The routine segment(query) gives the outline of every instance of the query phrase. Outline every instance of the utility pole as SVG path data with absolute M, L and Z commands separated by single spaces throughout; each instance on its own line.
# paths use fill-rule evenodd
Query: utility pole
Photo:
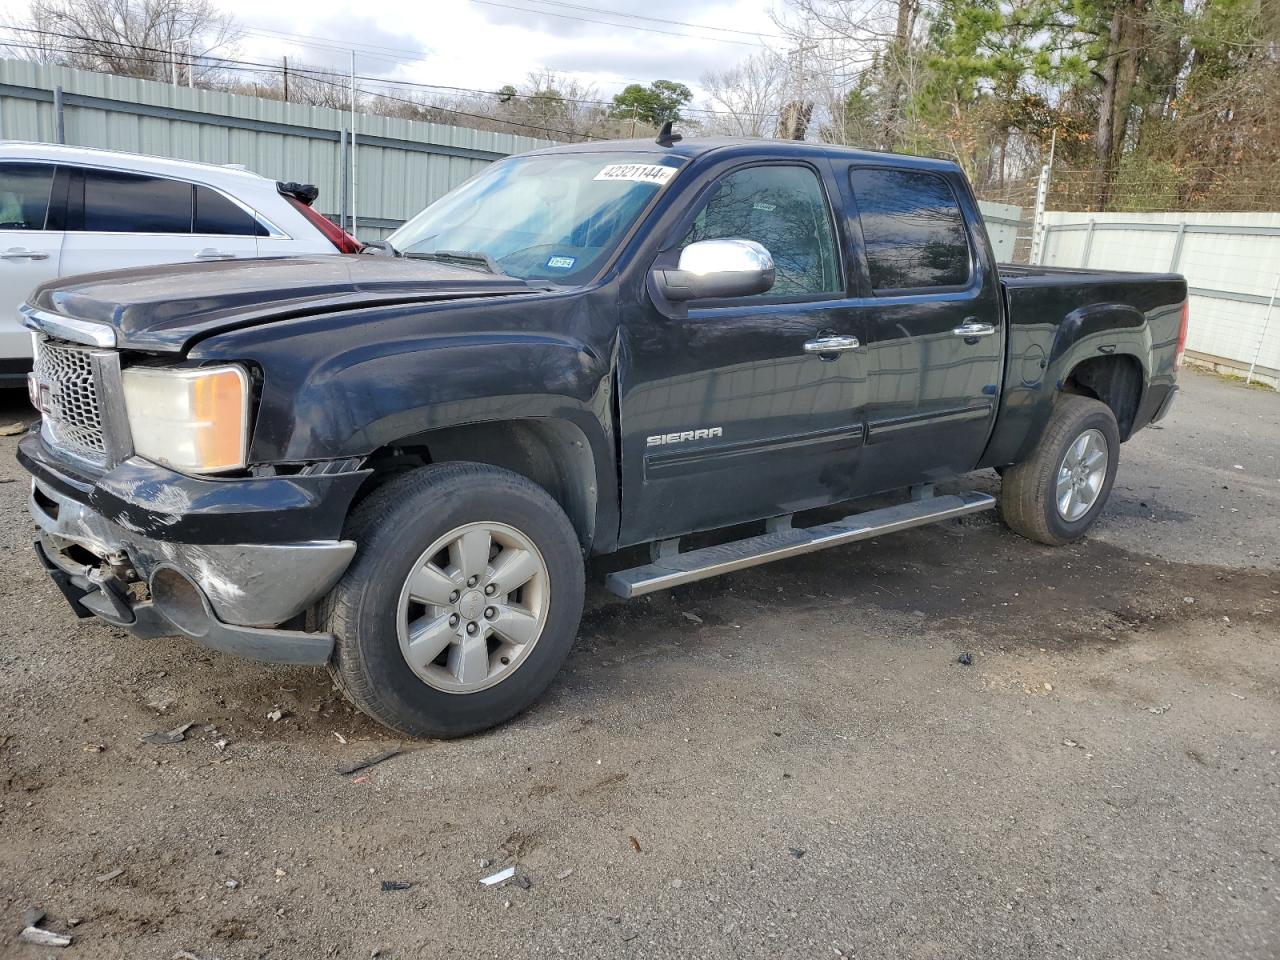
M 186 62 L 187 68 L 187 81 L 188 89 L 195 90 L 194 79 L 194 65 L 195 57 L 192 51 L 191 43 L 188 43 L 186 52 L 187 52 Z
M 287 104 L 289 101 L 289 77 L 288 62 L 287 55 L 282 57 L 283 65 L 283 99 Z
M 351 201 L 351 236 L 357 236 L 357 168 L 356 107 L 356 55 L 353 49 L 351 55 L 350 94 L 351 99 L 350 108 L 351 131 L 350 135 L 351 179 L 350 197 Z
M 169 55 L 171 74 L 171 83 L 173 87 L 179 87 L 178 74 L 178 61 L 176 44 L 171 44 Z
M 1034 265 L 1042 265 L 1044 252 L 1046 225 L 1045 220 L 1048 192 L 1056 144 L 1056 127 L 1052 133 L 1050 152 L 1047 162 L 1042 166 L 1038 180 L 1033 216 L 1032 239 L 1032 248 L 1030 254 L 1030 263 Z
M 637 104 L 633 103 L 633 108 L 631 122 L 631 137 L 636 138 L 637 114 L 638 108 Z

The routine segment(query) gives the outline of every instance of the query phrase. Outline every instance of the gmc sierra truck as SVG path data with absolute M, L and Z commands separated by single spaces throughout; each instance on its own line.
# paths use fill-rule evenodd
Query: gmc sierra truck
M 144 637 L 186 635 L 217 649 L 273 662 L 327 665 L 344 693 L 371 717 L 410 736 L 457 737 L 504 721 L 533 702 L 556 674 L 578 630 L 587 557 L 648 543 L 648 563 L 609 574 L 606 588 L 626 598 L 759 564 L 995 507 L 986 493 L 935 494 L 934 483 L 985 467 L 1001 472 L 1000 510 L 1012 530 L 1047 545 L 1078 540 L 1104 510 L 1124 441 L 1169 409 L 1185 338 L 1187 286 L 1181 276 L 996 266 L 972 190 L 955 163 L 808 143 L 679 139 L 666 133 L 658 139 L 560 146 L 494 163 L 363 254 L 157 267 L 71 278 L 39 288 L 22 311 L 36 341 L 31 393 L 43 419 L 20 443 L 42 563 L 80 617 L 95 616 Z M 877 496 L 876 505 L 834 522 L 792 523 L 802 511 Z M 735 527 L 730 539 L 689 549 L 689 534 Z

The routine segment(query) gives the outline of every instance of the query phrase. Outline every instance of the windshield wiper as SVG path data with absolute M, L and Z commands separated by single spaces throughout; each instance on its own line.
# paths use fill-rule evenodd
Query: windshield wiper
M 407 252 L 402 254 L 405 258 L 430 260 L 463 265 L 479 265 L 492 275 L 508 276 L 505 271 L 501 269 L 493 258 L 486 253 L 460 250 L 437 250 L 426 252 Z

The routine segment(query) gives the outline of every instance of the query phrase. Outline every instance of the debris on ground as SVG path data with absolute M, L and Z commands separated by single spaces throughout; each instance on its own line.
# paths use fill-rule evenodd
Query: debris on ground
M 398 747 L 353 762 L 339 765 L 336 769 L 339 774 L 346 775 L 368 768 L 381 763 L 398 755 L 403 751 Z
M 788 851 L 794 858 L 799 859 L 803 857 L 806 852 L 804 849 L 793 847 L 789 847 Z
M 191 952 L 184 950 L 179 950 L 172 956 L 171 960 L 202 960 L 202 958 Z
M 234 890 L 239 887 L 239 882 L 234 879 L 227 879 L 225 882 L 225 886 L 229 889 Z
M 141 738 L 140 742 L 155 745 L 169 745 L 184 742 L 186 732 L 192 727 L 193 723 L 187 723 L 167 731 L 152 733 Z
M 479 882 L 484 885 L 491 886 L 501 883 L 514 877 L 516 872 L 516 867 L 513 865 L 487 877 L 482 878 Z
M 514 880 L 515 884 L 524 890 L 529 890 L 532 885 L 531 881 L 527 875 L 522 874 L 515 877 Z
M 1062 745 L 1074 748 L 1083 749 L 1079 742 L 1072 739 L 1065 739 L 1062 741 Z
M 970 666 L 973 662 L 973 657 L 971 653 L 967 651 L 960 653 L 957 659 L 957 663 L 964 666 Z
M 159 714 L 165 713 L 169 708 L 175 704 L 175 700 L 167 697 L 163 697 L 147 703 L 146 706 Z
M 25 422 L 19 421 L 0 426 L 0 437 L 16 436 L 26 431 L 27 425 Z
M 630 835 L 628 839 L 631 845 L 636 853 L 643 853 L 642 848 L 640 843 L 636 836 Z
M 100 883 L 107 883 L 122 875 L 124 872 L 124 868 L 116 868 L 102 875 L 96 877 L 96 881 Z
M 346 738 L 340 733 L 334 731 L 333 735 L 341 744 L 346 745 L 348 742 Z
M 383 892 L 410 890 L 414 883 L 407 881 L 382 880 L 380 885 Z
M 68 947 L 72 942 L 72 937 L 68 935 L 58 934 L 36 926 L 26 926 L 19 935 L 20 942 L 41 946 L 52 947 Z
M 686 611 L 682 612 L 682 616 L 686 619 L 695 624 L 700 625 L 704 623 L 703 618 L 691 612 Z
M 1172 708 L 1170 703 L 1158 706 L 1148 708 L 1148 712 L 1157 715 L 1162 715 Z
M 566 879 L 573 874 L 574 870 L 572 868 L 568 868 L 556 874 L 556 879 L 561 881 Z
M 1194 604 L 1196 601 L 1193 596 L 1183 596 L 1183 602 L 1187 604 Z
M 267 719 L 273 722 L 278 722 L 289 715 L 287 711 L 277 706 L 266 714 Z

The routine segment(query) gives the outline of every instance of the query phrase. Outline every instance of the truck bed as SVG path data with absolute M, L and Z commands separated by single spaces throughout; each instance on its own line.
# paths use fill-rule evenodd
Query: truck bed
M 1013 464 L 1026 458 L 1048 419 L 1052 400 L 1067 374 L 1089 358 L 1130 356 L 1133 375 L 1141 390 L 1137 415 L 1120 427 L 1123 439 L 1150 420 L 1173 387 L 1178 339 L 1187 284 L 1180 275 L 1001 264 L 998 269 L 1004 295 L 1008 343 L 1004 383 L 996 426 L 983 465 Z

